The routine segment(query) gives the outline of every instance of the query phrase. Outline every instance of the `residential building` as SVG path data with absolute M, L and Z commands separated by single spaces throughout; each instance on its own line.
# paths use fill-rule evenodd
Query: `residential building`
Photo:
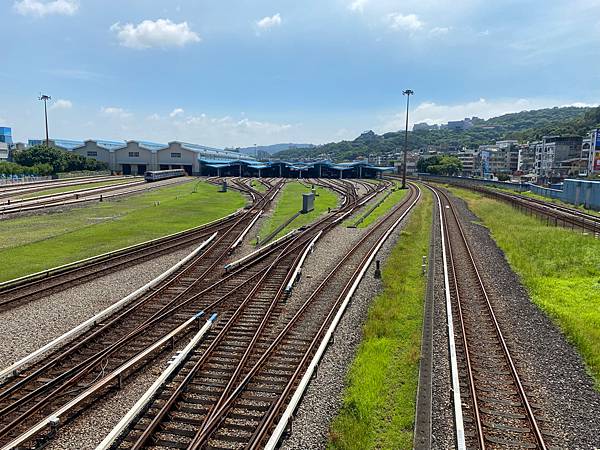
M 566 161 L 581 158 L 582 143 L 583 141 L 582 137 L 576 136 L 544 136 L 542 140 L 531 144 L 535 146 L 535 172 L 537 176 L 543 180 L 552 180 L 561 179 L 568 175 L 572 166 L 568 165 L 560 164 Z
M 459 121 L 449 121 L 447 124 L 447 128 L 451 130 L 458 131 L 463 131 L 471 128 L 474 126 L 472 120 L 473 119 L 467 118 L 464 119 Z
M 475 175 L 479 175 L 476 173 L 475 164 L 478 153 L 478 150 L 465 150 L 455 154 L 461 162 L 463 167 L 461 174 L 462 176 L 469 177 Z
M 424 131 L 435 130 L 439 129 L 439 127 L 436 123 L 431 125 L 425 122 L 423 122 L 421 123 L 414 124 L 412 130 L 415 131 Z
M 519 154 L 519 148 L 516 141 L 499 141 L 492 145 L 480 145 L 474 160 L 474 173 L 485 178 L 489 178 L 493 175 L 503 174 L 512 175 L 518 170 Z
M 527 174 L 534 173 L 535 169 L 535 146 L 528 143 L 526 144 L 518 145 L 518 154 L 517 171 L 523 174 Z

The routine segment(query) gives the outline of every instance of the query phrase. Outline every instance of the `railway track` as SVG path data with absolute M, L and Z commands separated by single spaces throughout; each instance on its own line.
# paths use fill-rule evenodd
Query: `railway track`
M 531 214 L 534 214 L 544 221 L 544 218 L 549 225 L 562 226 L 566 228 L 579 229 L 583 232 L 588 232 L 596 238 L 600 238 L 600 216 L 587 213 L 578 209 L 514 193 L 504 192 L 497 189 L 492 189 L 466 182 L 461 180 L 457 180 L 450 183 L 450 184 L 478 192 L 486 196 L 503 201 L 510 204 L 514 207 Z M 439 180 L 442 183 L 449 183 L 449 179 Z M 431 182 L 438 182 L 434 178 Z
M 176 178 L 153 183 L 150 187 L 145 181 L 136 181 L 122 185 L 117 185 L 107 186 L 86 190 L 79 193 L 68 192 L 68 193 L 52 194 L 31 199 L 7 203 L 0 205 L 0 218 L 20 213 L 31 212 L 59 206 L 69 206 L 91 201 L 102 201 L 102 200 L 145 191 L 150 189 L 183 183 L 190 180 L 183 178 Z
M 11 309 L 27 301 L 44 297 L 94 278 L 108 274 L 124 267 L 133 265 L 182 248 L 196 244 L 207 238 L 215 232 L 233 224 L 243 212 L 241 210 L 234 214 L 207 224 L 167 236 L 69 264 L 5 282 L 0 283 L 0 311 Z M 241 191 L 250 195 L 249 189 L 241 187 Z M 258 201 L 259 197 L 253 196 L 254 202 Z M 259 199 L 264 200 L 262 194 Z
M 553 433 L 545 427 L 547 417 L 524 381 L 517 362 L 512 355 L 481 276 L 461 222 L 450 198 L 443 190 L 432 186 L 428 186 L 435 193 L 441 218 L 442 248 L 445 275 L 446 305 L 449 332 L 457 448 L 493 449 L 498 448 L 521 448 L 544 449 L 551 448 Z
M 534 211 L 551 219 L 562 222 L 565 227 L 578 228 L 589 231 L 597 235 L 600 234 L 600 216 L 584 212 L 577 209 L 518 194 L 514 194 L 501 192 L 495 190 L 485 189 L 487 195 L 493 196 L 517 204 L 528 205 L 528 208 Z
M 41 190 L 44 190 L 63 187 L 83 185 L 98 182 L 134 178 L 130 176 L 120 176 L 106 175 L 104 176 L 98 176 L 74 178 L 51 180 L 46 180 L 26 183 L 4 184 L 0 184 L 0 198 L 10 195 L 18 195 L 28 193 L 37 192 Z
M 215 338 L 196 349 L 180 371 L 115 441 L 103 443 L 99 448 L 138 449 L 146 448 L 217 449 L 261 448 L 266 445 L 278 419 L 284 410 L 348 293 L 364 270 L 373 253 L 418 200 L 421 192 L 412 185 L 410 194 L 383 220 L 369 230 L 325 278 L 305 302 L 294 308 L 284 308 L 285 292 L 282 288 L 290 278 L 267 270 L 262 280 L 278 279 L 278 289 L 261 289 L 259 284 L 229 316 Z M 206 312 L 223 314 L 222 308 L 216 307 Z M 275 271 L 281 263 L 277 259 L 270 268 Z M 288 253 L 289 257 L 298 258 L 299 254 Z M 343 219 L 343 215 L 338 215 L 337 222 Z M 353 194 L 347 192 L 348 198 L 353 198 Z
M 297 259 L 297 253 L 312 235 L 306 231 L 290 243 L 282 239 L 279 244 L 246 260 L 231 271 L 224 271 L 221 263 L 248 228 L 250 217 L 240 218 L 217 238 L 194 260 L 173 274 L 158 288 L 134 300 L 118 313 L 105 319 L 68 342 L 53 349 L 43 360 L 15 370 L 0 386 L 0 444 L 12 449 L 11 441 L 39 424 L 43 417 L 76 401 L 86 389 L 90 389 L 108 373 L 114 373 L 137 357 L 135 371 L 146 365 L 157 352 L 164 351 L 164 345 L 142 360 L 139 356 L 202 311 L 218 305 L 224 309 L 224 318 L 230 309 L 239 307 L 241 296 L 256 289 L 258 279 L 263 279 L 263 285 L 269 287 L 285 273 L 284 268 Z M 39 443 L 52 436 L 52 420 L 48 420 L 34 435 Z M 77 411 L 87 406 L 87 402 L 104 394 L 108 388 L 114 388 L 114 383 L 109 386 L 104 384 L 91 396 L 77 403 Z M 275 195 L 265 195 L 252 210 L 257 218 L 258 210 Z M 314 225 L 323 226 L 341 212 L 337 211 Z M 191 330 L 178 331 L 177 339 L 170 337 L 170 342 L 184 338 Z M 130 369 L 118 377 L 118 384 L 135 370 Z M 75 411 L 68 410 L 60 420 L 68 420 Z M 24 440 L 34 447 L 36 441 Z M 269 271 L 269 277 L 264 279 L 264 271 Z M 274 259 L 280 263 L 272 266 Z M 280 183 L 272 189 L 279 189 Z
M 71 400 L 103 374 L 115 369 L 201 310 L 203 298 L 199 299 L 198 292 L 206 293 L 208 288 L 230 281 L 232 276 L 221 280 L 222 264 L 240 237 L 258 215 L 265 202 L 261 201 L 235 221 L 219 231 L 208 247 L 187 265 L 168 277 L 161 286 L 134 300 L 121 311 L 79 335 L 75 340 L 58 347 L 43 360 L 17 371 L 0 385 L 0 445 L 25 430 L 47 412 L 55 409 Z M 243 274 L 250 278 L 252 272 L 248 270 Z M 191 309 L 195 310 L 193 314 L 187 313 Z

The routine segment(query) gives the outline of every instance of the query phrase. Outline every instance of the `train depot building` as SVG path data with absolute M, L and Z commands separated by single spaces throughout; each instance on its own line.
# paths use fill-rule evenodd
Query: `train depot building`
M 49 142 L 52 146 L 106 163 L 111 171 L 127 175 L 142 175 L 148 171 L 183 169 L 190 175 L 211 176 L 277 177 L 292 178 L 380 178 L 384 172 L 394 172 L 394 167 L 380 167 L 372 165 L 365 161 L 359 161 L 343 163 L 336 163 L 326 160 L 306 162 L 270 161 L 259 161 L 251 156 L 237 152 L 219 149 L 190 143 L 175 141 L 165 144 L 143 141 L 126 141 L 92 140 L 80 141 L 55 139 Z M 34 145 L 43 142 L 39 140 L 31 140 L 28 145 Z

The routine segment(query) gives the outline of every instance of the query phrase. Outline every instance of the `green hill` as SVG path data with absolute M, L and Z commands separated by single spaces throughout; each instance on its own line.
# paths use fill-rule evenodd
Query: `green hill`
M 429 145 L 445 147 L 466 147 L 471 148 L 505 139 L 516 139 L 522 142 L 537 140 L 546 135 L 578 135 L 585 136 L 591 129 L 600 125 L 600 107 L 593 108 L 581 107 L 557 107 L 507 114 L 485 120 L 475 119 L 473 128 L 463 131 L 457 131 L 445 129 L 435 130 L 421 130 L 409 133 L 409 148 L 418 149 Z M 279 152 L 275 156 L 284 159 L 307 159 L 323 157 L 338 161 L 354 159 L 372 154 L 381 155 L 396 152 L 404 148 L 404 131 L 392 132 L 378 135 L 370 131 L 362 134 L 354 140 L 327 144 L 309 149 L 291 149 Z

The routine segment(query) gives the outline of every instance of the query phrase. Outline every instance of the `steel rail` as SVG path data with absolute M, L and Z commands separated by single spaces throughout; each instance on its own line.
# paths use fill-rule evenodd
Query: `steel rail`
M 600 216 L 593 215 L 567 206 L 557 204 L 543 200 L 514 193 L 502 192 L 498 190 L 476 185 L 463 180 L 458 180 L 436 179 L 432 177 L 431 182 L 438 183 L 446 183 L 471 190 L 492 198 L 504 201 L 518 208 L 522 208 L 549 220 L 552 219 L 557 226 L 560 220 L 565 228 L 580 228 L 591 232 L 596 236 L 600 235 Z
M 12 184 L 0 184 L 0 197 L 7 193 L 35 192 L 41 190 L 51 189 L 56 188 L 82 185 L 99 182 L 110 180 L 119 180 L 134 179 L 137 177 L 131 176 L 117 176 L 105 175 L 107 176 L 87 177 L 83 177 L 79 180 L 74 178 L 51 180 L 44 180 L 36 182 Z
M 466 450 L 464 423 L 462 408 L 462 402 L 457 357 L 457 353 L 454 336 L 454 324 L 452 316 L 452 306 L 450 280 L 448 265 L 448 259 L 450 256 L 447 249 L 447 243 L 449 244 L 445 230 L 443 209 L 441 199 L 437 191 L 426 185 L 436 197 L 440 224 L 440 235 L 442 251 L 442 258 L 444 277 L 444 288 L 448 338 L 448 347 L 450 358 L 450 365 L 454 416 L 456 445 L 458 450 Z
M 204 428 L 200 429 L 193 440 L 188 446 L 188 450 L 196 450 L 205 443 L 211 434 L 224 419 L 228 410 L 243 391 L 245 387 L 283 340 L 317 298 L 319 294 L 356 251 L 362 245 L 389 221 L 383 220 L 368 231 L 336 265 L 303 304 L 274 339 L 254 365 L 247 373 L 229 397 L 213 415 L 212 419 L 205 424 Z M 278 411 L 292 386 L 300 373 L 302 365 L 298 365 L 284 392 L 270 408 L 270 415 L 263 420 L 261 427 L 254 434 L 248 448 L 252 448 L 253 444 L 263 439 L 276 411 Z M 319 333 L 311 341 L 310 347 L 301 362 L 305 362 L 316 343 L 318 337 L 331 318 L 339 303 L 341 297 L 338 297 L 326 318 L 322 323 Z M 396 213 L 404 208 L 412 201 L 417 202 L 412 196 L 408 196 L 405 200 L 387 215 L 388 220 Z M 343 292 L 347 292 L 352 283 L 351 279 L 343 288 Z M 411 191 L 419 197 L 420 193 L 412 186 Z M 352 280 L 359 271 L 355 269 Z M 362 258 L 363 263 L 366 258 Z
M 23 204 L 30 203 L 35 204 L 47 200 L 59 200 L 73 198 L 79 198 L 79 196 L 83 196 L 115 190 L 119 190 L 123 188 L 129 188 L 133 186 L 140 186 L 148 184 L 142 179 L 132 179 L 128 180 L 124 179 L 123 182 L 115 183 L 107 185 L 94 187 L 87 187 L 67 191 L 45 194 L 27 198 L 20 197 L 16 198 L 11 198 L 5 202 L 0 203 L 0 206 L 13 206 L 17 207 Z
M 161 312 L 164 312 L 165 308 L 163 306 L 163 309 L 154 315 L 153 318 L 155 321 L 159 320 L 159 319 L 165 315 L 161 316 L 160 315 Z M 244 269 L 242 269 L 237 270 L 240 271 Z M 75 382 L 77 378 L 75 378 L 74 380 Z M 259 256 L 262 257 L 264 256 Z M 113 349 L 114 351 L 114 348 Z
M 103 200 L 146 191 L 155 189 L 167 186 L 171 186 L 191 181 L 184 177 L 182 178 L 167 179 L 161 184 L 154 183 L 149 186 L 145 186 L 141 189 L 118 190 L 113 188 L 113 190 L 118 192 L 103 194 L 99 196 L 91 195 L 76 199 L 64 200 L 56 202 L 51 201 L 37 202 L 37 204 L 27 205 L 18 204 L 13 207 L 10 205 L 4 205 L 0 206 L 0 218 L 12 214 L 35 211 L 45 209 L 62 206 L 69 206 L 97 200 Z
M 0 283 L 0 309 L 35 294 L 39 296 L 58 288 L 62 288 L 76 281 L 113 270 L 126 264 L 129 265 L 137 261 L 173 250 L 179 247 L 199 240 L 212 233 L 213 229 L 219 229 L 243 213 L 241 209 L 237 212 L 205 224 L 155 239 L 84 259 L 15 279 Z M 31 288 L 38 284 L 43 286 L 31 293 Z M 56 284 L 49 285 L 56 279 Z M 112 264 L 108 267 L 103 266 L 107 264 Z M 85 273 L 91 269 L 91 273 Z
M 503 353 L 510 369 L 510 372 L 524 408 L 527 414 L 527 418 L 531 425 L 537 443 L 542 450 L 547 450 L 544 438 L 538 424 L 512 357 L 486 290 L 484 283 L 474 258 L 463 228 L 456 212 L 453 204 L 447 194 L 442 190 L 438 188 L 433 188 L 438 192 L 447 204 L 443 210 L 446 217 L 451 216 L 456 223 L 457 231 L 458 229 L 459 240 L 466 250 L 468 257 L 468 263 L 473 269 L 476 276 L 477 284 L 497 336 L 500 342 Z M 463 335 L 465 338 L 465 357 L 469 359 L 469 346 L 466 340 L 466 331 L 462 309 L 460 306 L 460 297 L 458 291 L 458 287 L 455 283 L 458 309 L 458 315 L 460 319 Z M 483 426 L 480 415 L 476 415 L 479 439 L 479 444 L 482 449 L 486 448 L 485 438 L 483 432 Z M 473 404 L 477 411 L 477 395 L 474 387 L 475 383 L 471 365 L 468 363 L 469 376 L 473 398 Z M 454 282 L 457 283 L 457 275 L 454 260 L 450 258 L 451 270 L 454 276 Z M 446 233 L 450 247 L 450 253 L 452 256 L 453 246 L 447 224 L 446 226 Z
M 82 393 L 32 427 L 27 431 L 1 448 L 0 450 L 13 450 L 30 440 L 40 435 L 43 431 L 49 427 L 57 428 L 61 420 L 84 402 L 97 395 L 98 391 L 106 388 L 107 386 L 116 381 L 120 382 L 121 378 L 125 372 L 130 370 L 138 363 L 148 358 L 162 347 L 167 344 L 178 335 L 182 333 L 201 317 L 204 313 L 200 312 L 189 319 L 178 327 L 161 338 L 148 347 L 142 352 L 121 365 L 116 369 L 89 387 Z M 16 425 L 12 423 L 6 426 L 8 427 Z M 210 326 L 210 321 L 206 327 Z
M 295 262 L 292 266 L 301 264 L 306 253 L 312 249 L 315 239 L 310 239 L 317 230 L 317 237 L 322 233 L 323 229 L 319 230 L 320 224 L 330 227 L 335 223 L 331 220 L 339 213 L 334 213 L 325 217 L 304 231 L 301 236 L 294 236 L 292 241 L 297 242 L 302 238 L 302 244 L 288 244 L 286 248 L 275 261 L 271 263 L 271 268 L 277 267 L 280 263 L 276 262 L 288 254 L 292 254 L 294 250 L 289 248 L 293 245 L 300 250 L 304 248 L 302 255 L 298 254 L 294 257 Z M 250 342 L 247 350 L 238 364 L 236 373 L 239 373 L 262 331 L 266 325 L 268 319 L 278 299 L 286 292 L 285 289 L 290 284 L 285 282 L 296 276 L 297 269 L 294 271 L 288 269 L 286 277 L 280 284 L 278 292 L 264 316 L 254 337 Z M 154 429 L 159 426 L 162 420 L 166 415 L 187 383 L 193 374 L 188 372 L 188 375 L 157 414 L 153 414 L 151 424 L 138 439 L 136 446 L 142 446 L 145 441 L 151 436 Z M 206 361 L 211 351 L 210 349 L 215 348 L 219 344 L 220 338 L 215 338 L 210 347 L 203 353 L 203 357 L 195 366 L 196 370 Z M 240 314 L 244 305 L 241 305 L 236 311 L 235 315 L 227 323 L 226 328 L 230 325 L 235 318 L 235 316 Z M 261 276 L 261 280 L 265 280 L 269 271 L 264 271 L 259 274 L 255 274 L 254 277 Z M 252 293 L 256 291 L 259 281 L 251 293 L 247 296 L 245 301 L 247 301 L 252 297 Z M 237 376 L 234 374 L 228 383 L 231 387 Z M 204 309 L 209 311 L 218 304 L 215 302 L 209 307 Z M 223 338 L 228 329 L 224 328 L 219 336 Z M 226 388 L 221 396 L 224 397 L 228 389 Z M 316 230 L 311 232 L 310 229 Z
M 244 300 L 238 307 L 231 317 L 203 354 L 169 398 L 141 435 L 131 447 L 130 450 L 138 450 L 142 448 L 161 424 L 163 420 L 167 415 L 175 404 L 178 398 L 184 393 L 187 386 L 201 368 L 205 365 L 212 353 L 223 341 L 226 336 L 253 298 L 255 294 L 264 282 L 271 269 L 275 267 L 279 261 L 277 258 L 269 267 L 269 270 L 264 273 Z M 213 411 L 223 401 L 225 396 L 231 389 L 241 370 L 248 358 L 264 328 L 277 302 L 283 293 L 282 288 L 292 275 L 288 272 L 283 282 L 279 287 L 277 294 L 272 299 L 271 303 L 240 360 L 234 372 L 231 376 L 227 385 L 221 394 L 217 403 L 212 408 Z M 294 265 L 299 260 L 301 255 L 297 254 L 294 259 Z M 211 411 L 208 411 L 207 418 L 211 415 Z
M 344 298 L 342 303 L 323 338 L 317 350 L 300 381 L 298 387 L 295 391 L 288 405 L 265 446 L 265 450 L 275 450 L 305 391 L 316 370 L 319 363 L 326 350 L 329 343 L 355 292 L 363 278 L 369 266 L 384 243 L 393 231 L 412 209 L 419 199 L 418 197 L 413 204 L 396 220 L 372 249 L 361 266 L 357 276 L 353 278 L 352 284 L 348 292 L 339 296 Z
M 75 369 L 81 370 L 87 367 L 93 367 L 94 362 L 99 358 L 107 354 L 108 351 L 113 351 L 127 341 L 122 339 L 115 344 L 116 345 L 106 349 L 94 359 L 88 359 L 71 370 L 62 374 L 61 376 L 49 383 L 36 390 L 35 392 L 42 392 L 63 379 L 76 373 Z M 78 342 L 75 346 L 68 349 L 67 352 L 58 356 L 59 359 L 66 354 L 71 353 L 78 347 L 103 331 L 106 327 L 116 323 L 124 316 L 130 312 L 136 310 L 139 304 L 132 307 L 112 320 L 107 324 L 100 328 L 82 341 Z M 21 380 L 10 388 L 0 393 L 0 397 L 4 397 L 14 390 L 18 387 L 25 384 L 31 376 L 36 376 L 53 365 L 55 360 L 51 360 L 42 367 L 25 379 Z M 167 284 L 150 295 L 143 303 L 147 303 L 148 299 L 155 296 L 166 288 Z M 165 310 L 169 304 L 171 304 L 180 297 L 184 293 L 180 293 L 176 298 L 170 301 L 162 310 L 155 314 L 155 316 Z M 190 264 L 185 270 L 177 274 L 174 280 L 179 278 L 194 264 Z M 210 267 L 214 267 L 218 262 L 226 253 L 224 253 L 214 261 Z M 201 276 L 200 278 L 191 284 L 185 291 L 186 292 L 202 278 Z M 204 273 L 210 273 L 210 268 L 209 267 Z M 10 405 L 13 410 L 16 404 L 14 403 Z M 241 217 L 237 223 L 241 223 L 242 219 Z M 77 380 L 77 377 L 72 380 L 73 382 Z M 29 393 L 25 398 L 30 398 Z M 138 329 L 136 334 L 140 334 Z M 210 248 L 214 248 L 214 244 Z M 84 373 L 80 371 L 80 375 Z M 230 228 L 235 228 L 235 225 Z M 251 213 L 249 210 L 247 214 Z M 2 432 L 8 431 L 6 429 Z

